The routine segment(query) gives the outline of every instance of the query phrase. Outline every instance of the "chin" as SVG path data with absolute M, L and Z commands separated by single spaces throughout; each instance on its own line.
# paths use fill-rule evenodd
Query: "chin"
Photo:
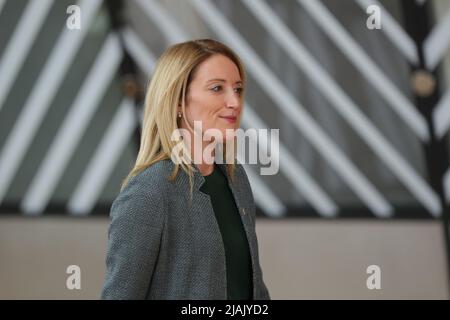
M 223 141 L 230 140 L 232 140 L 235 136 L 237 128 L 235 126 L 231 126 L 221 129 L 221 130 L 223 137 Z M 227 135 L 227 131 L 230 136 L 229 138 Z

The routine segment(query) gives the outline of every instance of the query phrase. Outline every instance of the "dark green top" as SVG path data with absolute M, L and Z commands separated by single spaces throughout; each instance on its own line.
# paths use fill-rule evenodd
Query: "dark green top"
M 226 260 L 227 294 L 229 300 L 247 300 L 252 299 L 252 268 L 248 242 L 242 221 L 232 193 L 228 185 L 227 177 L 216 164 L 214 170 L 210 175 L 204 177 L 206 182 L 201 186 L 200 191 L 209 195 L 220 230 L 224 244 Z

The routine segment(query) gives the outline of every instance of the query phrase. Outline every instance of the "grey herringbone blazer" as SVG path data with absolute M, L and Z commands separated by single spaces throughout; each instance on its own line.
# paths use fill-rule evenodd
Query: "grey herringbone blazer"
M 163 160 L 149 167 L 131 179 L 129 183 L 120 193 L 111 206 L 106 263 L 106 273 L 101 298 L 106 299 L 214 299 L 227 300 L 225 252 L 221 235 L 209 196 L 199 191 L 204 179 L 200 172 L 195 172 L 192 200 L 190 204 L 189 178 L 184 171 L 180 170 L 175 181 L 167 181 L 174 167 L 172 160 Z M 270 299 L 269 293 L 264 282 L 259 260 L 257 237 L 255 231 L 255 207 L 250 184 L 243 168 L 239 163 L 236 167 L 234 183 L 228 182 L 240 213 L 249 244 L 253 270 L 253 299 Z M 222 171 L 226 174 L 225 165 L 218 165 Z

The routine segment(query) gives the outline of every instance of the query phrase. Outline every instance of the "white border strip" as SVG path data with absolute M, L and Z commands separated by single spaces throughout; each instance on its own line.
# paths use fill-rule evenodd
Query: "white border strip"
M 68 204 L 68 210 L 75 215 L 87 215 L 94 207 L 104 187 L 107 180 L 118 161 L 121 154 L 130 140 L 135 128 L 138 124 L 133 105 L 129 99 L 124 98 L 114 118 L 95 153 Z M 148 49 L 133 29 L 127 27 L 121 31 L 126 49 L 138 64 L 140 68 L 148 74 L 151 74 L 156 64 L 156 57 Z
M 435 128 L 435 134 L 438 139 L 441 139 L 445 134 L 449 128 L 450 124 L 450 89 L 448 89 L 445 94 L 441 98 L 433 112 L 433 121 Z
M 447 204 L 448 203 L 450 203 L 450 169 L 449 167 L 444 175 L 443 180 L 444 186 L 444 190 Z
M 2 11 L 6 2 L 6 0 L 0 0 L 0 15 Z
M 122 151 L 124 150 L 131 137 L 137 124 L 138 125 L 133 104 L 129 99 L 124 98 L 112 122 L 109 126 L 100 144 L 76 188 L 74 193 L 68 203 L 68 211 L 75 215 L 86 215 L 90 213 L 94 207 L 104 187 L 107 180 L 118 161 Z M 125 28 L 122 32 L 124 42 L 126 49 L 138 64 L 140 68 L 150 75 L 155 66 L 156 60 L 155 56 L 151 53 L 133 30 L 129 28 Z
M 286 210 L 285 206 L 282 203 L 272 192 L 266 185 L 259 176 L 253 172 L 249 165 L 243 165 L 249 180 L 252 190 L 254 194 L 255 201 L 262 209 L 263 207 L 265 212 L 269 216 L 273 218 L 277 218 L 281 217 L 285 214 Z M 243 162 L 238 159 L 241 163 Z
M 349 60 L 386 100 L 393 109 L 422 141 L 427 142 L 429 139 L 428 127 L 424 118 L 411 102 L 398 90 L 389 78 L 384 75 L 384 74 L 359 45 L 345 30 L 338 21 L 320 1 L 297 0 L 299 4 L 303 6 L 311 16 L 342 52 L 347 56 Z
M 39 31 L 53 4 L 53 0 L 40 0 L 38 1 L 29 1 L 7 45 L 0 62 L 0 112 L 19 71 L 24 62 Z
M 138 35 L 130 28 L 127 28 L 122 31 L 125 46 L 127 50 L 137 63 L 138 63 L 139 67 L 147 73 L 150 74 L 155 67 L 157 58 L 147 49 L 145 45 L 140 39 Z
M 447 204 L 448 203 L 450 203 L 450 169 L 449 167 L 444 175 L 443 180 L 444 186 L 444 190 Z
M 272 160 L 280 164 L 280 169 L 284 175 L 290 182 L 305 198 L 320 215 L 324 217 L 335 217 L 339 210 L 337 205 L 315 181 L 284 146 L 280 144 L 279 148 L 279 154 L 275 153 L 271 154 Z M 267 125 L 261 120 L 252 107 L 247 103 L 242 118 L 242 125 L 248 128 L 266 129 Z M 261 141 L 261 135 L 257 141 L 254 141 L 254 137 L 250 135 L 249 136 L 251 143 L 258 143 L 260 149 L 265 154 L 267 154 L 267 146 L 270 144 L 266 141 Z
M 137 124 L 137 119 L 135 113 L 133 102 L 129 98 L 124 98 L 116 112 L 114 117 L 95 152 L 68 203 L 67 207 L 69 212 L 74 215 L 86 215 L 91 212 L 117 163 L 132 135 Z
M 168 13 L 163 6 L 160 5 L 157 1 L 153 0 L 135 0 L 140 6 L 151 20 L 156 23 L 156 24 L 169 42 L 170 43 L 175 43 L 185 41 L 186 37 L 183 30 L 176 23 L 172 23 Z
M 401 156 L 391 145 L 371 122 L 360 110 L 350 98 L 336 83 L 326 72 L 300 42 L 292 32 L 285 26 L 281 20 L 263 1 L 257 0 L 243 0 L 250 10 L 265 28 L 287 53 L 300 69 L 304 71 L 308 77 L 322 93 L 336 110 L 362 138 L 374 152 L 409 190 L 434 216 L 438 216 L 441 212 L 441 207 L 439 198 L 422 177 L 416 173 L 414 169 Z
M 83 22 L 84 28 L 75 32 L 68 30 L 64 24 L 64 29 L 59 37 L 55 46 L 52 51 L 37 80 L 33 89 L 24 106 L 21 110 L 20 114 L 3 147 L 0 154 L 0 194 L 0 203 L 2 202 L 7 191 L 37 131 L 43 120 L 45 115 L 73 60 L 87 32 L 87 31 L 101 4 L 101 0 L 84 0 L 79 4 L 83 13 Z
M 49 149 L 29 187 L 21 203 L 21 209 L 27 214 L 40 214 L 45 208 L 65 170 L 75 150 L 100 103 L 100 102 L 117 71 L 123 55 L 117 36 L 113 34 L 110 34 L 103 45 L 80 90 L 58 131 Z
M 382 216 L 389 216 L 392 212 L 392 208 L 382 195 L 333 142 L 314 120 L 305 110 L 305 109 L 287 89 L 283 85 L 253 50 L 215 7 L 215 6 L 208 1 L 200 0 L 190 0 L 190 2 L 211 28 L 227 42 L 232 45 L 235 50 L 244 61 L 249 71 L 254 74 L 254 78 L 267 93 L 277 104 L 289 119 L 296 120 L 294 123 L 298 129 L 311 143 L 331 166 L 370 209 L 376 214 Z
M 383 6 L 379 1 L 375 0 L 355 0 L 365 12 L 369 6 L 374 5 L 378 6 L 380 8 L 381 22 L 381 29 L 384 33 L 399 50 L 406 57 L 410 63 L 417 65 L 419 63 L 418 52 L 416 44 L 400 25 L 392 16 Z
M 424 56 L 427 68 L 431 71 L 435 69 L 439 62 L 443 57 L 447 50 L 450 44 L 450 38 L 449 34 L 450 26 L 450 7 L 446 13 L 444 17 L 440 20 L 439 24 L 434 27 L 424 42 L 423 47 L 424 52 Z

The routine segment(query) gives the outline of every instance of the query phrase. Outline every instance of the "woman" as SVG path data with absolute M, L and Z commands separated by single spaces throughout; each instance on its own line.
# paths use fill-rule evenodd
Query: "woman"
M 236 146 L 228 142 L 236 141 L 235 132 L 239 125 L 243 104 L 243 92 L 246 80 L 243 66 L 239 58 L 227 47 L 221 43 L 210 39 L 203 39 L 176 44 L 165 51 L 159 60 L 147 90 L 140 148 L 135 165 L 124 182 L 120 193 L 111 206 L 108 249 L 106 261 L 107 266 L 102 299 L 270 299 L 263 277 L 259 261 L 257 238 L 255 232 L 255 206 L 249 182 L 243 167 L 233 161 Z M 214 163 L 220 148 L 222 158 L 227 160 L 226 164 Z M 200 137 L 200 148 L 192 141 Z

